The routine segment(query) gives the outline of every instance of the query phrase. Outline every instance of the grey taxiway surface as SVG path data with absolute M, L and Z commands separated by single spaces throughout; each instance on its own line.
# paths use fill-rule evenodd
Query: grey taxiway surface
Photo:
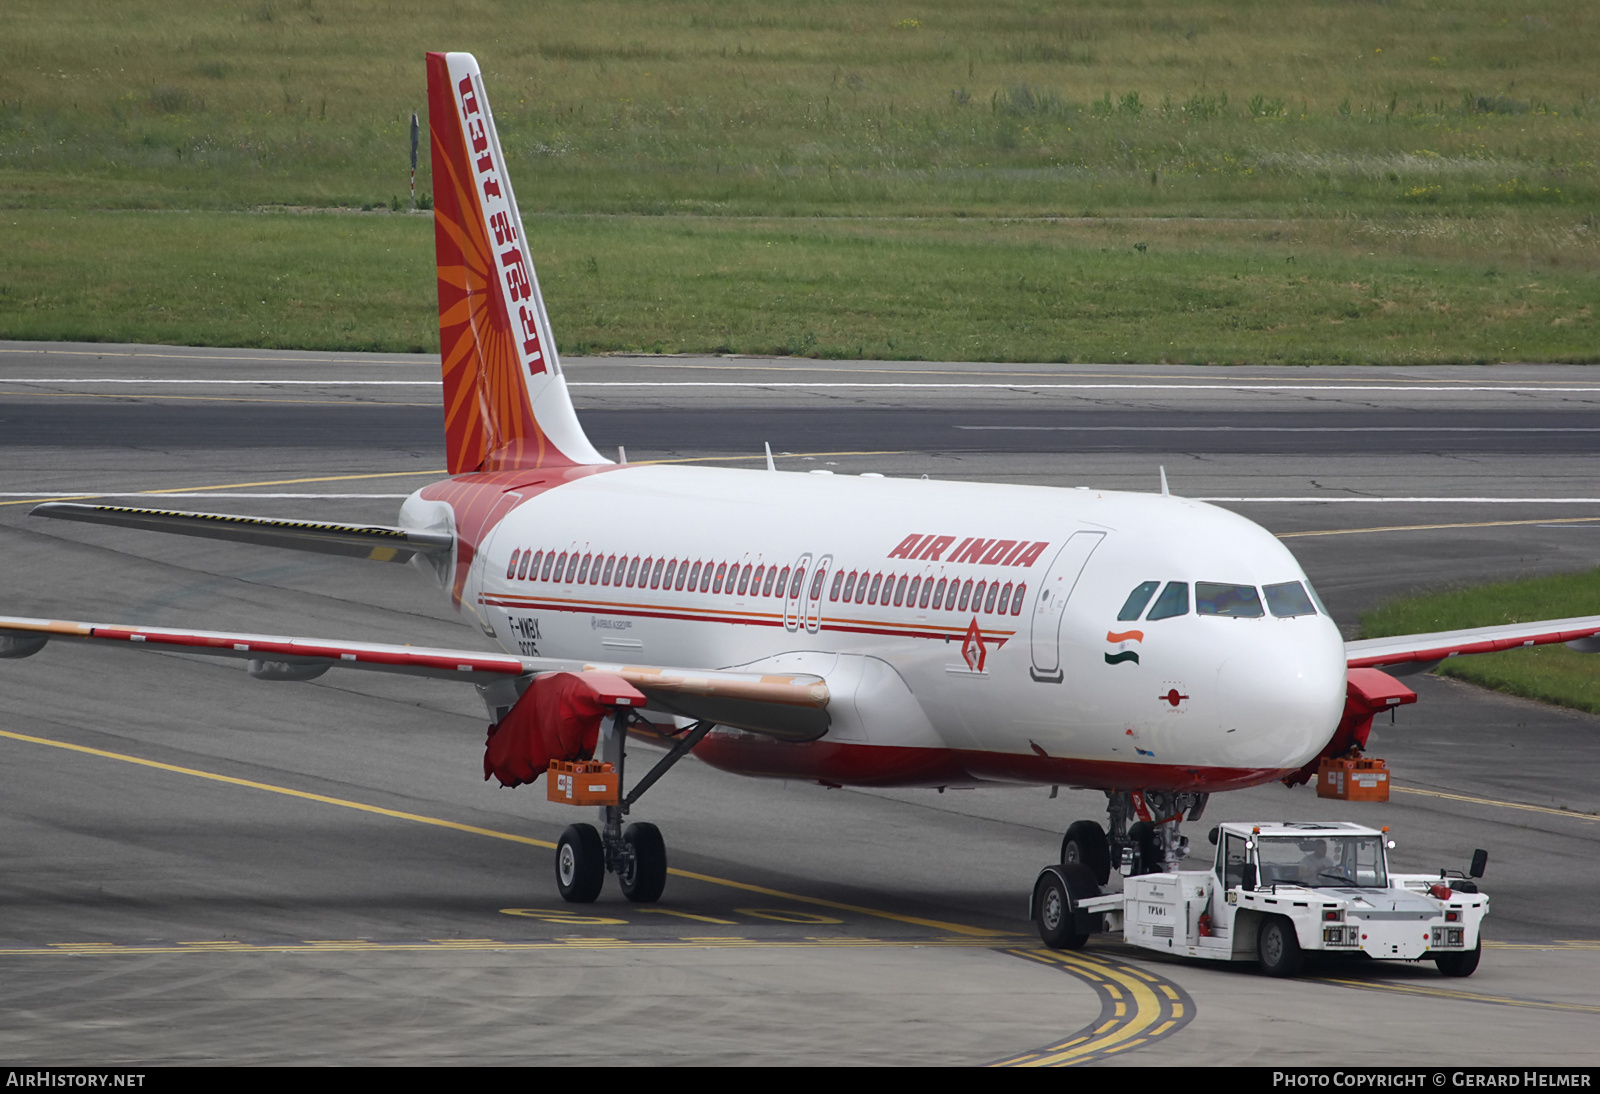
M 1386 805 L 1339 805 L 1275 785 L 1213 798 L 1205 823 L 1187 826 L 1198 856 L 1216 819 L 1341 817 L 1393 827 L 1401 869 L 1460 867 L 1475 846 L 1490 849 L 1488 947 L 1476 977 L 1446 982 L 1428 965 L 1329 965 L 1291 983 L 1093 942 L 1079 963 L 1046 961 L 1024 916 L 1027 888 L 1072 819 L 1104 817 L 1100 795 L 1082 791 L 861 791 L 739 779 L 687 762 L 635 810 L 663 827 L 675 873 L 658 907 L 629 906 L 611 884 L 593 907 L 561 904 L 548 850 L 574 812 L 481 780 L 482 711 L 470 689 L 434 682 L 329 675 L 311 684 L 260 684 L 230 663 L 53 646 L 29 660 L 0 662 L 0 1059 L 25 1063 L 228 1062 L 1315 1063 L 1589 1063 L 1600 1018 L 1600 720 L 1423 677 L 1420 702 L 1375 734 L 1400 789 Z M 1600 561 L 1600 376 L 1575 368 L 1265 370 L 647 358 L 567 362 L 576 403 L 598 446 L 626 445 L 629 456 L 755 468 L 769 440 L 783 469 L 1150 490 L 1164 465 L 1175 493 L 1217 500 L 1286 537 L 1342 626 L 1387 596 L 1424 587 L 1590 567 Z M 391 522 L 400 498 L 442 469 L 437 361 L 427 357 L 0 344 L 0 529 L 6 614 L 480 647 L 482 639 L 453 620 L 445 596 L 407 569 L 28 518 L 35 499 L 94 496 L 183 509 Z

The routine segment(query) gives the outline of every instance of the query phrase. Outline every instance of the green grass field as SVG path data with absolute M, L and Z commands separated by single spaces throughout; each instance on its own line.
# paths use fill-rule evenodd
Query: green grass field
M 1600 614 L 1600 570 L 1574 575 L 1559 575 L 1436 593 L 1394 601 L 1360 617 L 1360 637 L 1366 638 Z M 1442 664 L 1436 672 L 1525 697 L 1600 714 L 1600 659 L 1595 655 L 1575 652 L 1560 644 L 1452 659 Z
M 433 347 L 432 317 L 400 318 L 432 292 L 427 218 L 284 214 L 406 204 L 408 119 L 425 108 L 424 49 L 467 48 L 480 57 L 563 348 L 771 352 L 955 359 L 1404 362 L 1600 359 L 1594 314 L 1600 291 L 1600 13 L 1576 0 L 1543 0 L 1518 8 L 1474 0 L 1446 8 L 1427 2 L 1156 2 L 1069 8 L 1012 0 L 983 5 L 732 2 L 453 4 L 249 0 L 236 4 L 10 0 L 0 29 L 0 337 L 127 338 L 251 345 Z M 418 192 L 431 189 L 425 148 Z

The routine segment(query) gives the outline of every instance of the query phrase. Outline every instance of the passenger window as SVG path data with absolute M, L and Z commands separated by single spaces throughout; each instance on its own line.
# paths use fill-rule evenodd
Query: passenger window
M 1196 614 L 1237 618 L 1258 618 L 1265 614 L 1258 592 L 1254 587 L 1204 582 L 1197 582 L 1195 586 Z
M 1186 582 L 1169 582 L 1163 590 L 1146 618 L 1151 621 L 1186 615 L 1189 610 L 1189 590 Z
M 1301 583 L 1297 581 L 1264 586 L 1263 590 L 1269 610 L 1273 616 L 1281 618 L 1316 614 L 1316 609 Z
M 1138 619 L 1160 585 L 1160 581 L 1147 581 L 1136 587 L 1129 595 L 1117 617 L 1118 621 L 1133 621 Z

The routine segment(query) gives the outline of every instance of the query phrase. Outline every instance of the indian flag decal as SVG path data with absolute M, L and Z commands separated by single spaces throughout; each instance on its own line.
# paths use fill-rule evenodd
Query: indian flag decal
M 1118 645 L 1118 653 L 1104 653 L 1105 664 L 1114 665 L 1129 662 L 1137 665 L 1140 661 L 1139 653 L 1130 647 L 1130 643 L 1142 642 L 1144 635 L 1139 629 L 1122 632 L 1107 632 L 1106 642 Z

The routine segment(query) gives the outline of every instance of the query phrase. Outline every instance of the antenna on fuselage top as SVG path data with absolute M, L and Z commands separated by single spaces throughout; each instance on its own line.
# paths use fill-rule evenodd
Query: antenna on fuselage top
M 1160 496 L 1170 496 L 1167 479 L 1164 466 L 1159 466 L 1160 482 Z
M 767 471 L 774 471 L 776 470 L 773 456 L 769 441 L 764 443 L 766 466 Z
M 619 464 L 624 466 L 627 465 L 627 459 L 624 446 L 620 445 L 618 447 L 618 460 Z

